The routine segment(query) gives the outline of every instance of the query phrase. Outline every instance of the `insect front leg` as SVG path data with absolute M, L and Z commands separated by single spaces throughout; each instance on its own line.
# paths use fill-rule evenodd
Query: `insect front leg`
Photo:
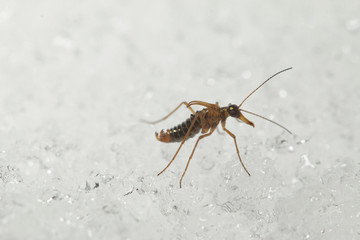
M 235 145 L 237 153 L 238 156 L 241 164 L 248 175 L 250 176 L 250 174 L 246 168 L 243 162 L 242 161 L 241 156 L 240 158 L 239 150 L 237 145 L 236 136 L 227 129 L 226 129 L 225 125 L 225 121 L 221 121 L 221 123 L 223 130 L 229 134 L 234 140 Z

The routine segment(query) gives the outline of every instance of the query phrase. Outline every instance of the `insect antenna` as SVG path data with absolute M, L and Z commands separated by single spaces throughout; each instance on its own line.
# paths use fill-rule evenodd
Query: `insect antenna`
M 238 107 L 239 107 L 240 110 L 240 108 L 245 101 L 254 93 L 260 88 L 267 82 L 271 79 L 277 75 L 281 73 L 289 70 L 293 68 L 291 67 L 289 68 L 287 68 L 276 73 L 270 77 L 261 84 L 246 97 L 241 103 Z
M 245 112 L 261 118 L 266 120 L 282 128 L 286 131 L 292 135 L 292 132 L 285 127 L 278 123 L 265 117 L 255 113 L 251 112 L 248 111 L 243 109 L 239 109 L 240 111 L 244 111 Z

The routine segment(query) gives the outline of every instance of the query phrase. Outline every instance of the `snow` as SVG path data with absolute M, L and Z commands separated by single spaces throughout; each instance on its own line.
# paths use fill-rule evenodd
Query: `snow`
M 0 239 L 290 239 L 360 239 L 360 134 L 359 125 L 360 85 L 360 32 L 359 1 L 250 1 L 217 1 L 213 0 L 187 1 L 60 1 L 13 1 L 0 2 Z M 237 157 L 233 140 L 221 128 L 211 136 L 200 141 L 180 189 L 179 181 L 196 140 L 192 139 L 186 142 L 172 165 L 162 175 L 156 176 L 169 162 L 180 145 L 157 142 L 153 133 L 177 125 L 189 117 L 190 111 L 183 107 L 165 121 L 154 125 L 145 124 L 141 119 L 156 120 L 166 115 L 182 101 L 201 100 L 226 106 L 230 103 L 238 104 L 265 79 L 288 66 L 294 68 L 271 80 L 246 101 L 243 107 L 282 124 L 295 134 L 291 135 L 275 125 L 249 114 L 243 114 L 256 124 L 254 128 L 229 118 L 226 127 L 236 135 L 241 157 L 252 177 L 247 176 Z

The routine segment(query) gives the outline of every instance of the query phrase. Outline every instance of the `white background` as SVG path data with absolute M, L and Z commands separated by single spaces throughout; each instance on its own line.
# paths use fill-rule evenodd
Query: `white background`
M 360 239 L 360 129 L 360 96 L 360 2 L 355 0 L 343 1 L 261 1 L 257 0 L 229 1 L 204 0 L 196 1 L 137 1 L 121 0 L 38 1 L 0 0 L 0 239 Z M 221 130 L 200 142 L 180 189 L 178 183 L 196 139 L 187 141 L 172 166 L 160 176 L 156 176 L 166 165 L 178 148 L 178 143 L 168 144 L 155 141 L 154 132 L 177 125 L 189 117 L 189 111 L 184 107 L 167 120 L 154 126 L 143 123 L 139 119 L 158 120 L 183 101 L 201 100 L 226 106 L 230 103 L 238 104 L 257 86 L 268 77 L 287 67 L 295 68 L 273 79 L 252 96 L 242 107 L 279 122 L 294 132 L 293 137 L 274 125 L 259 118 L 244 114 L 255 123 L 256 129 L 228 118 L 227 126 L 237 137 L 240 153 L 252 176 L 248 177 L 239 163 L 232 139 Z

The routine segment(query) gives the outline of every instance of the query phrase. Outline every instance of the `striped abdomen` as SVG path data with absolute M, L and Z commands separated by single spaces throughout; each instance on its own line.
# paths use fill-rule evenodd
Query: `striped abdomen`
M 160 134 L 156 133 L 155 132 L 156 137 L 159 141 L 166 142 L 179 142 L 183 140 L 186 134 L 189 130 L 191 124 L 195 117 L 195 115 L 191 114 L 190 118 L 180 124 L 179 125 L 165 131 L 161 130 Z M 201 122 L 199 116 L 195 121 L 194 125 L 193 126 L 190 131 L 188 138 L 192 137 L 198 133 L 200 131 L 201 127 Z

